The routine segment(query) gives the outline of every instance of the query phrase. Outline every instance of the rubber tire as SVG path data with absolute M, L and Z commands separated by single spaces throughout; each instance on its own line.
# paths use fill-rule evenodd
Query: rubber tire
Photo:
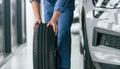
M 86 20 L 85 14 L 85 10 L 83 6 L 81 15 L 82 27 L 83 34 L 84 36 L 83 35 L 84 42 L 84 46 L 83 46 L 85 51 L 84 52 L 84 57 L 83 55 L 84 60 L 83 62 L 84 64 L 84 69 L 95 69 L 95 67 L 92 61 L 90 54 L 88 42 L 88 39 L 86 27 L 86 22 L 85 18 Z
M 47 28 L 47 24 L 43 24 L 45 23 L 36 25 L 36 28 L 34 30 L 33 45 L 33 69 L 56 69 L 56 54 L 57 40 L 56 35 L 55 37 L 54 32 L 52 26 L 48 27 Z

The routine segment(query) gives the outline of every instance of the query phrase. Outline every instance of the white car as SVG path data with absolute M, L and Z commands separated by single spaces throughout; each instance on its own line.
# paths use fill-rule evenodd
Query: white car
M 80 51 L 84 58 L 84 62 L 83 60 L 84 66 L 83 64 L 84 69 L 120 69 L 120 0 L 79 0 L 80 2 L 79 1 L 80 8 L 79 6 L 80 14 L 80 22 L 81 26 L 80 33 Z

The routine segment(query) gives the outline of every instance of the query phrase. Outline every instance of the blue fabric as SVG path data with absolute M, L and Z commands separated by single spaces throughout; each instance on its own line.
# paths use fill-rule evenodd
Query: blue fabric
M 32 1 L 37 1 L 39 4 L 41 0 L 30 0 L 30 3 L 34 2 Z
M 44 0 L 44 8 L 45 22 L 48 23 L 51 19 L 54 11 L 58 11 L 62 12 L 60 16 L 59 15 L 58 24 L 58 38 L 57 42 L 58 40 L 57 44 L 58 48 L 57 54 L 58 58 L 56 59 L 58 59 L 57 63 L 59 68 L 70 68 L 71 64 L 70 66 L 71 62 L 70 64 L 71 60 L 70 62 L 71 50 L 71 36 L 70 29 L 72 22 L 73 16 L 73 12 L 75 7 L 74 6 L 74 0 Z
M 58 20 L 58 43 L 57 41 L 58 45 L 57 44 L 58 48 L 58 57 L 59 55 L 58 60 L 58 67 L 61 68 L 70 68 L 71 65 L 70 64 L 71 61 L 70 60 L 71 56 L 70 58 L 71 54 L 71 36 L 70 29 L 72 22 L 73 16 L 73 12 L 68 10 L 67 10 L 61 14 Z
M 71 61 L 70 60 L 71 56 L 70 58 L 71 54 L 71 37 L 70 28 L 72 23 L 73 15 L 73 11 L 71 11 L 67 10 L 63 12 L 60 16 L 58 20 L 58 38 L 57 42 L 58 40 L 57 45 L 58 47 L 57 48 L 58 52 L 57 50 L 57 56 L 58 56 L 57 61 L 58 63 L 57 62 L 58 68 L 70 68 L 71 64 L 70 66 L 71 62 L 70 64 Z M 45 14 L 45 20 L 47 24 L 49 21 L 50 21 L 53 14 L 54 13 L 48 12 L 50 13 Z
M 65 6 L 66 8 L 69 2 L 69 0 L 57 0 L 57 2 L 56 2 L 54 10 L 57 11 L 63 12 L 63 11 L 65 8 Z
M 74 10 L 75 6 L 74 5 L 74 0 L 44 0 L 44 6 L 47 8 L 49 8 L 48 4 L 49 6 L 49 4 L 53 6 L 54 7 L 54 11 L 58 11 L 62 12 L 66 9 L 69 9 Z M 41 0 L 30 0 L 31 4 L 33 1 L 36 1 L 40 3 Z

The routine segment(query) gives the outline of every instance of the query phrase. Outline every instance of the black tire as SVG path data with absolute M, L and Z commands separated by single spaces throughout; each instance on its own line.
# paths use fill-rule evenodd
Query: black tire
M 80 41 L 80 52 L 83 56 L 84 54 L 84 49 L 81 42 L 81 38 Z
M 54 32 L 52 26 L 48 27 L 46 25 L 48 24 L 38 24 L 35 29 L 34 31 L 33 46 L 33 69 L 56 69 L 56 46 L 57 48 L 56 43 L 57 45 L 56 41 L 57 43 L 56 39 L 57 41 L 55 34 L 54 36 Z
M 39 34 L 38 36 L 39 31 L 38 33 L 39 26 L 37 25 L 35 30 L 34 30 L 33 43 L 33 69 L 39 69 L 39 65 L 38 62 L 39 64 L 38 59 L 38 55 L 39 51 L 38 53 L 39 49 L 38 51 L 39 45 L 39 41 L 38 40 Z
M 94 65 L 91 58 L 89 49 L 88 40 L 86 26 L 86 22 L 85 18 L 86 20 L 85 14 L 85 10 L 86 9 L 82 8 L 81 18 L 82 26 L 83 35 L 84 43 L 84 47 L 83 45 L 84 49 L 84 58 L 83 56 L 84 60 L 83 63 L 84 61 L 84 69 L 95 69 Z

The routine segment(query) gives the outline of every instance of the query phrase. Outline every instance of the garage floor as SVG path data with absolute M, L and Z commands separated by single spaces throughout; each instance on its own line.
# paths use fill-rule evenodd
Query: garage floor
M 33 69 L 32 58 L 32 46 L 26 46 L 25 47 L 26 43 L 22 48 L 17 51 L 12 58 L 5 63 L 0 69 Z M 83 62 L 82 58 L 83 59 L 81 55 L 80 56 L 79 47 L 79 36 L 77 34 L 75 35 L 72 34 L 72 52 L 71 57 L 72 55 L 71 59 L 71 63 L 72 61 L 71 66 L 72 64 L 71 69 L 82 69 L 82 60 Z
M 27 1 L 26 10 L 27 8 L 26 12 L 27 10 L 27 16 L 26 14 L 27 18 L 27 39 L 28 39 L 26 44 L 23 45 L 22 48 L 21 48 L 14 53 L 13 57 L 4 64 L 0 69 L 33 69 L 32 54 L 32 38 L 30 37 L 34 36 L 31 34 L 33 34 L 32 30 L 33 31 L 32 27 L 35 19 L 34 20 L 34 15 L 33 13 L 31 3 L 30 5 L 29 0 L 25 0 Z M 72 34 L 72 46 L 71 61 L 71 69 L 84 69 L 82 68 L 83 64 L 83 62 L 82 64 L 83 59 L 81 55 L 80 56 L 79 47 L 79 35 L 77 34 Z M 77 1 L 79 0 L 75 0 Z M 32 15 L 29 15 L 30 14 Z

